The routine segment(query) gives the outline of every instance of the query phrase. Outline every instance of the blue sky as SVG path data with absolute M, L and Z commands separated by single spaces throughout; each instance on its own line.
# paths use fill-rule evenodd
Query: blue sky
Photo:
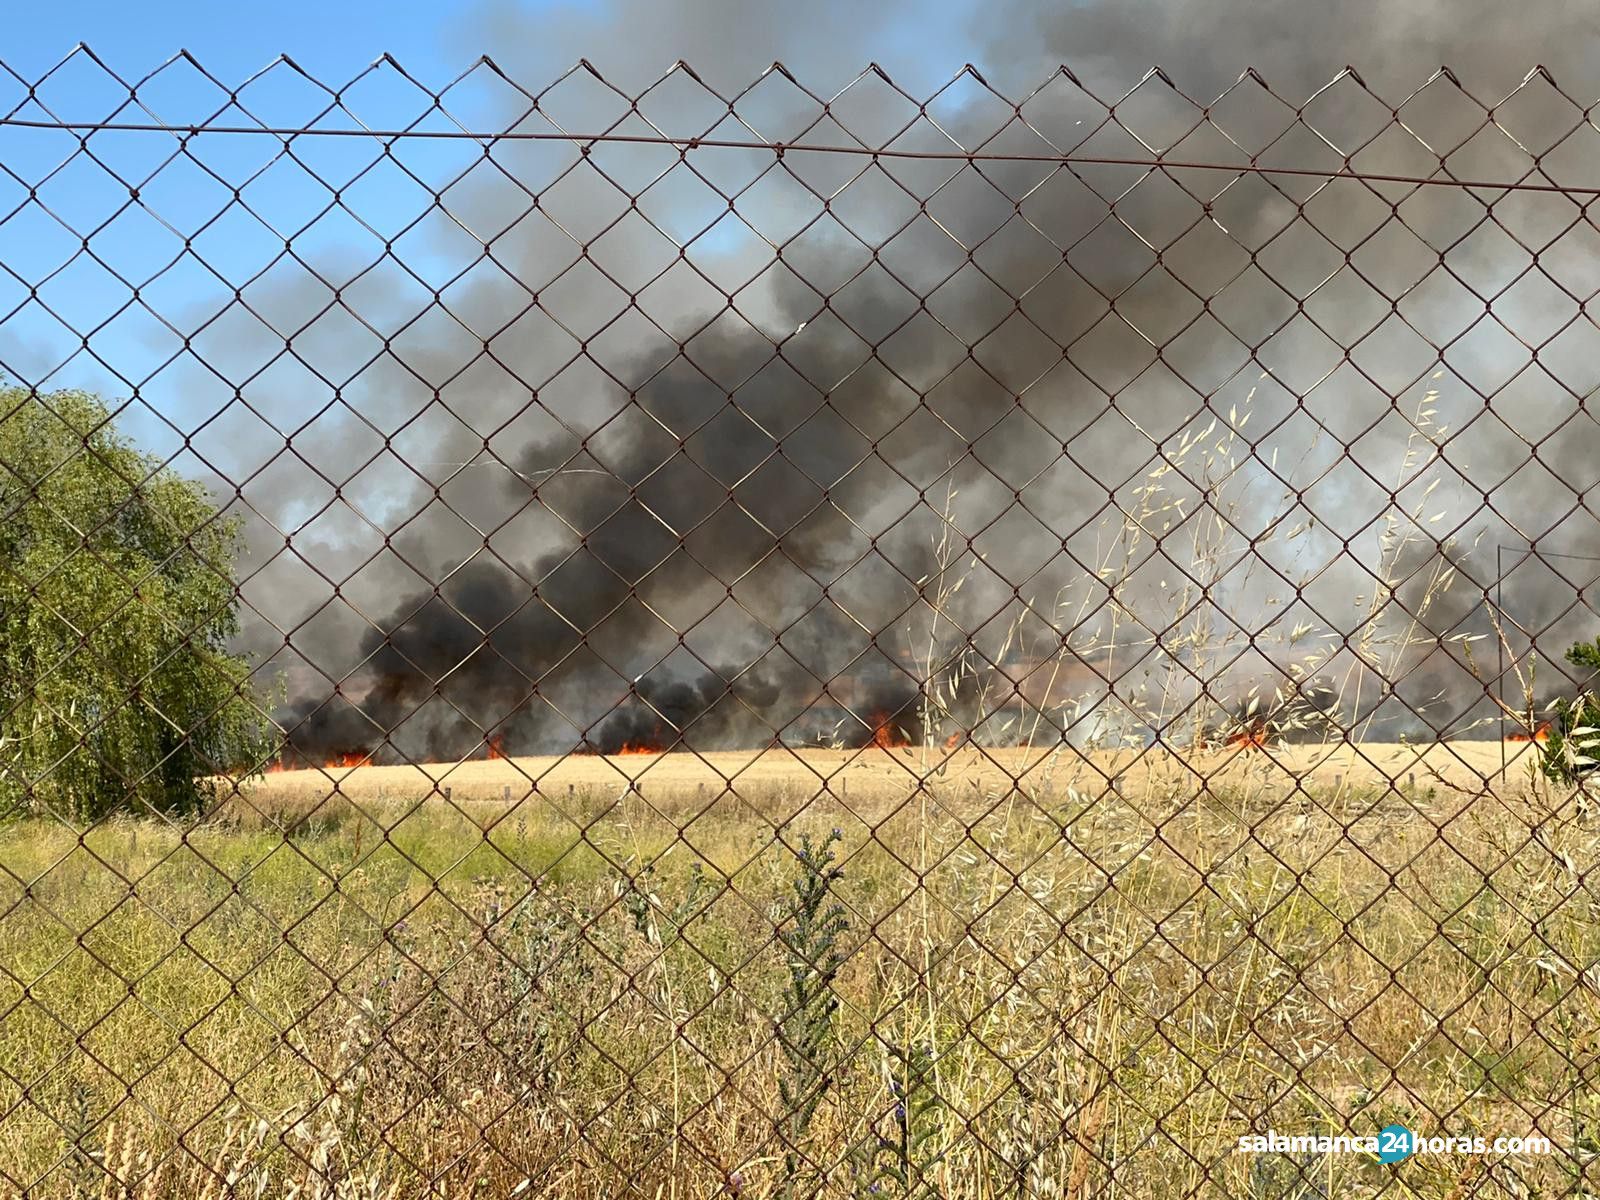
M 37 80 L 83 42 L 123 78 L 136 81 L 186 49 L 226 87 L 235 87 L 284 53 L 318 79 L 343 84 L 386 50 L 419 74 L 440 82 L 461 69 L 466 55 L 447 38 L 448 9 L 411 0 L 223 5 L 191 0 L 136 6 L 92 0 L 66 0 L 55 4 L 17 6 L 9 15 L 4 62 L 27 81 Z M 80 155 L 46 187 L 50 214 L 28 206 L 0 228 L 0 260 L 22 278 L 0 274 L 0 309 L 7 311 L 72 250 L 72 234 L 104 230 L 93 242 L 108 267 L 141 286 L 152 307 L 166 317 L 224 284 L 181 255 L 181 237 L 195 233 L 222 206 L 221 186 L 183 158 L 168 161 L 175 144 L 158 134 L 98 135 L 91 143 L 99 163 Z M 106 363 L 81 354 L 48 383 L 86 387 L 123 397 L 169 354 L 173 338 L 135 305 L 118 317 L 91 342 Z M 103 322 L 130 294 L 98 264 L 81 256 L 47 285 L 50 307 L 80 334 Z M 283 245 L 259 224 L 234 210 L 200 236 L 201 257 L 231 283 L 241 283 Z M 13 373 L 34 384 L 71 346 L 71 335 L 36 307 L 15 315 L 0 332 L 0 353 Z M 327 203 L 327 191 L 309 184 L 295 163 L 278 163 L 249 187 L 257 210 L 287 237 Z M 0 213 L 6 212 L 74 147 L 67 134 L 8 130 L 6 162 L 21 178 L 0 180 Z M 218 91 L 181 64 L 164 71 L 140 92 L 166 121 L 202 120 L 222 103 Z M 68 120 L 102 118 L 117 98 L 102 72 L 80 57 L 65 66 L 48 98 L 53 113 Z M 250 93 L 266 120 L 289 123 L 314 113 L 324 100 L 281 68 Z M 275 148 L 265 139 L 206 139 L 199 157 L 231 183 L 249 179 Z M 141 389 L 145 399 L 186 430 L 204 419 L 207 402 L 186 403 L 160 379 Z M 169 453 L 177 436 L 148 409 L 134 407 L 121 424 L 153 449 Z M 361 232 L 328 218 L 295 239 L 296 248 L 313 255 L 341 238 L 354 244 Z M 331 180 L 339 180 L 338 157 L 356 158 L 332 143 L 307 149 Z M 0 107 L 11 110 L 20 86 L 9 76 L 0 85 Z M 120 182 L 145 182 L 140 204 L 129 204 Z M 204 383 L 187 370 L 175 379 L 193 393 Z M 399 198 L 379 204 L 366 197 L 367 209 L 393 209 Z M 121 120 L 148 120 L 148 115 L 128 108 Z
M 263 65 L 276 53 L 287 53 L 316 74 L 350 74 L 385 50 L 426 69 L 443 68 L 453 56 L 442 37 L 450 16 L 449 6 L 406 0 L 341 0 L 337 4 L 282 0 L 272 3 L 220 4 L 197 0 L 172 0 L 136 5 L 99 0 L 63 0 L 59 3 L 16 5 L 8 13 L 5 59 L 24 73 L 42 71 L 81 41 L 129 71 L 150 70 L 180 48 L 187 48 L 224 75 L 239 78 Z
M 406 142 L 404 164 L 422 177 L 422 187 L 388 164 L 361 175 L 380 155 L 374 142 L 301 138 L 288 159 L 274 138 L 206 136 L 179 155 L 176 140 L 159 134 L 97 133 L 86 156 L 67 132 L 5 129 L 0 178 L 0 362 L 13 377 L 36 387 L 82 386 L 116 398 L 139 394 L 120 424 L 163 457 L 228 400 L 228 389 L 184 361 L 163 372 L 162 365 L 228 294 L 290 245 L 316 272 L 337 281 L 381 257 L 383 242 L 431 207 L 432 196 L 472 161 L 470 143 Z M 717 86 L 735 91 L 781 55 L 807 85 L 822 92 L 842 86 L 869 60 L 880 60 L 909 90 L 928 93 L 974 55 L 972 27 L 960 3 L 941 3 L 934 23 L 926 5 L 897 2 L 866 9 L 852 3 L 751 5 L 743 0 L 704 0 L 689 6 L 646 0 L 596 0 L 592 4 L 487 2 L 455 7 L 409 1 L 225 5 L 189 0 L 143 5 L 65 0 L 11 12 L 2 59 L 16 75 L 0 76 L 0 112 L 23 101 L 21 80 L 36 81 L 83 42 L 122 79 L 136 82 L 185 49 L 226 89 L 235 88 L 284 53 L 317 82 L 342 87 L 387 52 L 426 87 L 439 89 L 487 52 L 530 88 L 545 85 L 582 56 L 630 91 L 641 88 L 682 56 Z M 102 69 L 78 54 L 40 92 L 49 114 L 24 105 L 21 116 L 103 120 L 127 99 Z M 139 98 L 165 123 L 205 122 L 227 103 L 226 92 L 180 62 L 139 87 Z M 314 119 L 329 95 L 280 65 L 241 93 L 251 113 L 268 124 L 294 126 Z M 346 99 L 373 126 L 404 124 L 428 102 L 387 66 L 368 74 Z M 504 127 L 507 93 L 488 84 L 453 90 L 447 104 L 468 125 Z M 444 249 L 427 228 L 418 228 L 396 254 L 432 283 L 451 273 L 434 260 Z M 699 238 L 694 252 L 709 257 L 741 231 L 731 220 Z M 214 356 L 238 343 L 241 332 L 213 326 Z M 255 290 L 301 271 L 283 261 Z M 243 187 L 249 212 L 228 203 L 228 187 Z M 136 287 L 147 308 L 181 326 L 169 331 L 132 297 Z M 692 213 L 676 224 L 679 237 L 702 227 Z M 147 122 L 150 114 L 128 106 L 115 119 Z M 225 110 L 218 123 L 249 124 L 245 114 Z M 340 209 L 328 189 L 349 186 Z M 77 252 L 86 236 L 99 260 Z M 423 127 L 446 126 L 436 113 Z M 35 286 L 42 304 L 26 303 Z
M 442 81 L 485 52 L 519 69 L 549 70 L 583 55 L 611 73 L 660 71 L 681 55 L 706 74 L 747 80 L 777 56 L 819 82 L 826 75 L 841 84 L 871 59 L 882 63 L 911 88 L 926 88 L 950 77 L 965 61 L 982 57 L 984 39 L 966 0 L 890 0 L 870 6 L 831 0 L 807 6 L 758 0 L 707 0 L 692 6 L 654 0 L 495 0 L 455 5 L 402 0 L 342 0 L 334 4 L 300 0 L 234 5 L 178 0 L 131 5 L 99 0 L 61 0 L 57 3 L 18 5 L 8 11 L 4 59 L 26 75 L 42 72 L 82 41 L 127 73 L 152 69 L 178 50 L 187 48 L 223 78 L 241 79 L 283 52 L 321 79 L 347 78 L 386 51 L 418 74 Z

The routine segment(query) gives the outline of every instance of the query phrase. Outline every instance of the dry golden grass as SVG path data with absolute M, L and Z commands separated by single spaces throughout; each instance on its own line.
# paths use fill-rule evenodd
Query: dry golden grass
M 1277 744 L 1261 748 L 1221 748 L 1205 753 L 1181 754 L 1161 748 L 1081 751 L 1068 748 L 1018 748 L 780 749 L 694 753 L 555 756 L 468 760 L 454 763 L 276 771 L 240 786 L 244 797 L 267 811 L 306 798 L 321 799 L 333 792 L 358 801 L 412 797 L 448 787 L 456 800 L 518 800 L 534 792 L 558 800 L 569 791 L 637 788 L 647 793 L 713 795 L 725 790 L 780 789 L 842 797 L 899 795 L 921 783 L 960 784 L 992 793 L 1013 789 L 1100 791 L 1115 781 L 1125 790 L 1292 788 L 1299 780 L 1315 786 L 1437 786 L 1474 791 L 1520 785 L 1533 755 L 1529 745 L 1479 740 L 1414 745 L 1394 742 Z
M 0 828 L 0 1180 L 16 1194 L 75 1196 L 768 1196 L 1332 1196 L 1461 1194 L 1517 1198 L 1573 1189 L 1595 1130 L 1600 993 L 1584 973 L 1600 954 L 1595 908 L 1600 835 L 1580 795 L 1555 792 L 1516 770 L 1497 778 L 1501 746 L 1469 745 L 1310 759 L 1308 747 L 1181 760 L 1047 762 L 1015 752 L 848 752 L 534 760 L 339 772 L 280 775 L 249 783 L 197 828 L 120 818 L 82 834 L 40 819 Z M 781 1086 L 794 1068 L 775 1035 L 793 965 L 777 936 L 792 927 L 799 837 L 838 827 L 844 875 L 831 889 L 848 920 L 824 1044 L 827 1087 L 787 1175 Z M 1302 1161 L 1232 1154 L 1238 1135 L 1256 1129 L 1371 1132 L 1394 1120 L 1430 1133 L 1546 1134 L 1563 1154 L 1485 1162 L 1422 1157 L 1397 1169 L 1349 1156 Z M 1283 767 L 1310 775 L 1303 789 L 1284 783 Z

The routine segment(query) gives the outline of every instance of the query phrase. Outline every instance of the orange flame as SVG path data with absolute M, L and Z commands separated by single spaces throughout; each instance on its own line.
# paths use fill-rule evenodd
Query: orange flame
M 1549 741 L 1551 730 L 1550 722 L 1544 722 L 1532 733 L 1520 730 L 1507 735 L 1505 741 L 1513 743 L 1526 743 L 1530 742 L 1545 743 Z
M 504 734 L 498 732 L 488 735 L 486 741 L 486 758 L 492 760 L 505 759 L 507 755 L 504 747 Z
M 873 733 L 869 744 L 881 749 L 892 749 L 910 746 L 909 738 L 894 723 L 890 713 L 880 711 L 872 715 Z
M 353 768 L 368 765 L 371 759 L 371 754 L 351 751 L 336 755 L 323 764 L 324 769 L 338 769 Z
M 621 755 L 657 754 L 662 752 L 660 747 L 644 743 L 624 743 L 615 753 Z
M 1264 724 L 1256 723 L 1240 730 L 1229 737 L 1225 743 L 1225 748 L 1246 750 L 1266 748 L 1268 741 L 1267 730 Z

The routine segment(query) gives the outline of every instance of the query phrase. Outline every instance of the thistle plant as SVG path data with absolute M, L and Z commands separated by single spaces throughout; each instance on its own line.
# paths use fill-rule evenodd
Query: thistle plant
M 906 1048 L 890 1044 L 887 1088 L 894 1103 L 887 1120 L 874 1126 L 851 1154 L 858 1197 L 909 1197 L 934 1193 L 927 1177 L 943 1156 L 937 1145 L 942 1124 L 943 1103 L 933 1086 L 935 1056 L 932 1047 L 920 1041 Z
M 788 920 L 778 935 L 786 953 L 788 977 L 778 1035 L 785 1066 L 778 1083 L 784 1116 L 785 1195 L 797 1195 L 802 1161 L 800 1150 L 817 1111 L 831 1083 L 834 1051 L 833 1016 L 839 1004 L 832 986 L 846 955 L 842 944 L 849 928 L 844 906 L 831 898 L 833 890 L 845 873 L 835 862 L 834 844 L 842 839 L 842 831 L 836 828 L 819 844 L 802 834 Z
M 706 876 L 703 864 L 696 862 L 690 866 L 687 890 L 682 899 L 669 906 L 657 892 L 645 890 L 646 880 L 655 872 L 655 863 L 647 864 L 640 872 L 637 879 L 627 884 L 621 904 L 632 920 L 635 930 L 651 945 L 668 946 L 678 939 L 683 928 L 705 906 L 705 894 L 711 890 L 712 884 Z

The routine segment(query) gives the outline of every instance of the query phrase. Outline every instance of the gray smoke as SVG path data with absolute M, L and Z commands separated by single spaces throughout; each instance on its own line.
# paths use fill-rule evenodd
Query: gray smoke
M 1589 222 L 1574 200 L 1191 170 L 884 160 L 702 149 L 689 158 L 730 204 L 664 147 L 506 143 L 397 150 L 422 181 L 418 225 L 367 268 L 358 252 L 271 275 L 197 341 L 194 357 L 234 379 L 258 416 L 228 410 L 212 428 L 219 489 L 249 516 L 248 647 L 289 684 L 288 740 L 310 758 L 351 751 L 431 758 L 678 742 L 701 748 L 836 736 L 862 742 L 885 720 L 917 737 L 930 678 L 957 697 L 948 720 L 1004 737 L 1019 698 L 1041 699 L 1068 738 L 1128 728 L 1174 736 L 1265 685 L 1384 732 L 1469 729 L 1484 717 L 1495 668 L 1487 599 L 1511 619 L 1510 654 L 1564 645 L 1594 622 L 1583 599 L 1600 545 L 1593 509 L 1592 324 L 1577 306 L 1600 286 Z M 1233 146 L 1159 77 L 1117 107 L 1119 120 L 1062 75 L 1022 106 L 1023 116 L 1057 147 L 1138 158 L 1151 146 L 1191 160 L 1333 166 L 1428 175 L 1446 150 L 1457 176 L 1517 178 L 1540 162 L 1564 183 L 1593 184 L 1550 89 L 1539 80 L 1501 111 L 1527 150 L 1491 129 L 1446 78 L 1407 105 L 1408 134 L 1351 78 L 1304 109 L 1324 143 L 1293 112 L 1348 61 L 1395 106 L 1446 60 L 1480 96 L 1511 89 L 1534 61 L 1575 79 L 1595 22 L 1575 5 L 1512 19 L 1489 5 L 1298 13 L 1105 3 L 1045 15 L 1020 6 L 927 35 L 955 69 L 965 57 L 1019 102 L 1064 61 L 1106 100 L 1135 85 L 1151 63 L 1204 105 L 1253 65 L 1290 103 L 1272 101 L 1252 79 L 1212 110 Z M 531 93 L 583 55 L 632 96 L 684 57 L 704 83 L 734 95 L 776 57 L 825 99 L 859 72 L 855 5 L 788 13 L 757 29 L 711 3 L 488 11 L 462 28 Z M 736 109 L 760 136 L 950 148 L 881 75 L 869 74 L 824 108 L 774 71 Z M 562 129 L 750 137 L 694 77 L 678 70 L 633 112 L 582 68 L 540 101 Z M 956 138 L 1003 153 L 1049 149 L 971 74 L 927 109 Z M 446 99 L 487 127 L 549 128 L 489 72 L 482 92 Z M 636 31 L 609 59 L 590 51 L 616 22 Z M 878 31 L 908 28 L 891 6 Z M 1039 684 L 1052 661 L 1068 684 Z
M 1513 89 L 1535 65 L 1546 66 L 1585 105 L 1593 95 L 1593 53 L 1600 39 L 1600 18 L 1589 5 L 1563 0 L 1520 11 L 1488 0 L 1414 0 L 1400 5 L 1368 0 L 1330 6 L 1262 6 L 1239 0 L 1210 3 L 1118 3 L 1107 1 L 1052 9 L 1020 4 L 984 22 L 992 59 L 1012 64 L 1021 77 L 1036 79 L 1063 62 L 1093 86 L 1130 88 L 1149 67 L 1159 64 L 1178 85 L 1204 101 L 1226 89 L 1247 67 L 1256 69 L 1292 105 L 1301 103 L 1347 66 L 1354 66 L 1368 86 L 1397 106 L 1444 64 L 1466 86 L 1491 103 Z
M 1536 656 L 1542 700 L 1573 685 L 1559 660 L 1566 645 L 1593 632 L 1600 567 L 1600 524 L 1591 498 L 1600 473 L 1592 448 L 1595 328 L 1582 306 L 1600 286 L 1593 225 L 1579 196 L 1335 184 L 1278 177 L 1244 206 L 1257 237 L 1276 235 L 1285 214 L 1301 203 L 1317 234 L 1295 225 L 1256 260 L 1317 287 L 1305 306 L 1342 347 L 1357 347 L 1341 365 L 1337 348 L 1306 349 L 1334 372 L 1296 405 L 1353 449 L 1321 488 L 1327 500 L 1313 511 L 1343 536 L 1375 527 L 1392 496 L 1404 519 L 1383 546 L 1356 540 L 1310 583 L 1295 580 L 1297 595 L 1353 590 L 1365 600 L 1395 584 L 1386 653 L 1368 645 L 1319 598 L 1316 613 L 1359 658 L 1395 682 L 1392 697 L 1375 688 L 1346 717 L 1416 735 L 1469 730 L 1497 711 L 1484 701 L 1485 687 L 1513 703 Z M 1590 6 L 1562 2 L 1520 11 L 1490 2 L 1263 6 L 1228 0 L 1220 4 L 1089 4 L 1048 11 L 1017 4 L 991 26 L 990 52 L 1015 68 L 1007 79 L 1040 79 L 1062 62 L 1103 98 L 1117 99 L 1158 63 L 1167 79 L 1147 80 L 1117 111 L 1146 143 L 1176 158 L 1230 160 L 1209 131 L 1189 134 L 1195 113 L 1175 92 L 1198 101 L 1259 161 L 1428 176 L 1444 161 L 1453 177 L 1596 186 L 1591 131 L 1575 119 L 1597 90 L 1593 64 L 1600 19 Z M 1436 392 L 1426 445 L 1403 448 L 1413 431 L 1394 418 L 1420 411 L 1412 382 L 1425 373 Z M 1108 128 L 1083 145 L 1084 152 L 1118 153 L 1131 139 Z M 1265 307 L 1285 304 L 1264 288 L 1255 293 Z

